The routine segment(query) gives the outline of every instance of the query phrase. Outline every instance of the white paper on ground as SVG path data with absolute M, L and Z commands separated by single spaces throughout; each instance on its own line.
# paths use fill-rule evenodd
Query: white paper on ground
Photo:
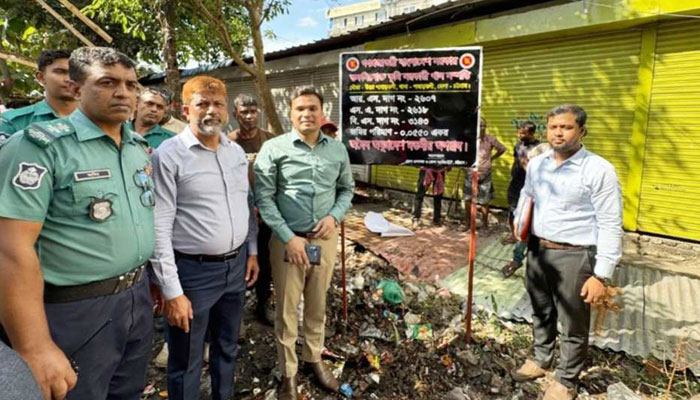
M 378 233 L 383 237 L 413 236 L 414 232 L 407 228 L 396 225 L 387 221 L 382 214 L 370 211 L 366 215 L 364 221 L 366 226 L 371 232 Z

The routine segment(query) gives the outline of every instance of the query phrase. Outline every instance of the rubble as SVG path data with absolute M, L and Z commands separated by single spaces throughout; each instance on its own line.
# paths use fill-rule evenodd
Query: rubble
M 608 386 L 607 391 L 607 400 L 642 400 L 642 397 L 638 395 L 632 390 L 623 383 L 619 382 L 612 385 Z

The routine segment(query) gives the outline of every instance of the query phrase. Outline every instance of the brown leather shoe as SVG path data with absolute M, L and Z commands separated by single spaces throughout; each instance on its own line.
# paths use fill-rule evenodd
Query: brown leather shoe
M 521 367 L 516 370 L 511 371 L 511 376 L 515 381 L 520 382 L 525 382 L 534 380 L 541 377 L 545 375 L 546 371 L 536 363 L 533 361 L 528 359 Z
M 325 366 L 322 361 L 314 363 L 309 363 L 311 366 L 313 371 L 321 386 L 326 389 L 334 392 L 338 392 L 340 385 L 330 371 Z
M 576 389 L 572 388 L 568 388 L 555 379 L 545 392 L 543 400 L 575 400 L 577 396 Z
M 297 384 L 296 375 L 290 378 L 282 376 L 280 386 L 278 392 L 278 400 L 298 400 L 297 394 L 298 394 L 297 388 Z

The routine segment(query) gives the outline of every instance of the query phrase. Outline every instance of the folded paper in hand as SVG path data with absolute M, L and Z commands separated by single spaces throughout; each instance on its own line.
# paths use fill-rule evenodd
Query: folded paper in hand
M 413 236 L 414 232 L 407 228 L 396 225 L 387 221 L 382 214 L 369 211 L 364 218 L 365 225 L 371 232 L 378 233 L 383 237 Z

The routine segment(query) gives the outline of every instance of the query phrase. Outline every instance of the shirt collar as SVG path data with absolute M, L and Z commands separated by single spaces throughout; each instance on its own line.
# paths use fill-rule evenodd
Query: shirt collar
M 584 145 L 582 144 L 580 149 L 561 164 L 562 165 L 569 162 L 579 166 L 581 165 L 587 153 Z M 550 149 L 544 154 L 544 158 L 553 160 L 554 149 Z
M 160 125 L 158 124 L 155 125 L 148 130 L 147 130 L 145 134 L 141 134 L 135 130 L 135 119 L 130 121 L 125 124 L 133 131 L 133 133 L 137 134 L 142 137 L 144 137 L 148 136 L 152 134 L 160 133 L 161 129 Z
M 199 145 L 204 147 L 199 140 L 193 133 L 188 125 L 178 137 L 181 137 L 181 139 L 187 148 L 191 148 L 192 146 Z M 233 144 L 224 133 L 220 133 L 219 140 L 219 144 L 226 146 L 230 146 Z
M 41 115 L 52 114 L 57 118 L 59 118 L 59 115 L 54 111 L 56 110 L 52 109 L 48 102 L 45 99 L 35 104 L 34 109 L 34 114 L 37 115 Z
M 289 132 L 289 138 L 292 143 L 298 142 L 306 144 L 301 137 L 301 134 L 295 129 L 291 129 L 293 130 Z M 327 142 L 330 138 L 321 131 L 319 129 L 319 136 L 318 140 L 316 144 L 322 143 L 327 143 Z
M 102 130 L 79 109 L 76 109 L 68 118 L 75 128 L 77 137 L 80 142 L 95 139 L 106 135 Z M 133 135 L 137 134 L 125 123 L 121 123 L 121 132 L 122 140 L 131 143 L 135 141 Z

